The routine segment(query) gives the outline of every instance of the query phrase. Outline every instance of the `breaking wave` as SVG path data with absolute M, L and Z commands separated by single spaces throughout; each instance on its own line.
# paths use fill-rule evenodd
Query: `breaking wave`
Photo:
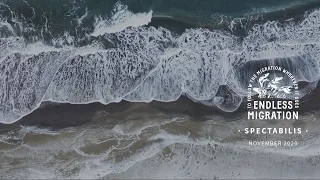
M 303 19 L 298 22 L 291 20 L 282 23 L 274 21 L 254 25 L 247 33 L 246 37 L 238 37 L 228 32 L 203 28 L 189 29 L 179 35 L 163 27 L 152 27 L 143 26 L 151 21 L 152 11 L 145 13 L 133 13 L 120 3 L 116 3 L 115 11 L 108 20 L 98 17 L 92 32 L 85 35 L 79 39 L 88 42 L 82 46 L 76 45 L 75 41 L 80 40 L 66 32 L 58 38 L 51 38 L 51 44 L 38 39 L 25 38 L 26 31 L 33 31 L 18 22 L 2 18 L 0 24 L 0 122 L 7 124 L 13 123 L 38 108 L 43 101 L 80 104 L 99 102 L 106 104 L 123 100 L 136 102 L 165 101 L 174 101 L 182 95 L 186 95 L 194 101 L 217 107 L 224 111 L 233 112 L 240 106 L 246 93 L 246 88 L 249 77 L 258 69 L 267 65 L 279 65 L 292 72 L 298 81 L 311 82 L 300 91 L 302 96 L 310 92 L 315 86 L 319 78 L 320 40 L 320 10 L 316 10 L 305 15 Z M 80 25 L 86 14 L 77 21 Z M 48 33 L 44 25 L 42 35 Z
M 111 17 L 109 18 L 102 18 L 100 15 L 96 20 L 94 27 L 95 27 L 93 32 L 90 36 L 97 36 L 102 35 L 108 33 L 115 33 L 123 30 L 130 26 L 133 27 L 138 27 L 150 23 L 152 18 L 152 10 L 147 13 L 139 13 L 135 14 L 129 11 L 127 6 L 124 5 L 119 2 L 117 2 L 115 6 L 116 7 L 113 12 Z

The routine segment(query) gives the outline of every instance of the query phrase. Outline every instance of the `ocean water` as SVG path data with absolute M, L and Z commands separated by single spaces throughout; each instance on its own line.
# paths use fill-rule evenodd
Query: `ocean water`
M 318 91 L 320 48 L 320 1 L 314 0 L 205 0 L 198 1 L 130 0 L 119 1 L 59 0 L 2 0 L 0 4 L 0 124 L 0 176 L 4 178 L 116 178 L 124 179 L 151 178 L 192 178 L 318 178 L 320 173 L 319 168 L 318 108 Z M 304 108 L 298 121 L 248 121 L 244 109 L 249 79 L 260 68 L 269 65 L 282 66 L 293 74 L 299 83 L 299 97 Z M 237 130 L 248 126 L 301 127 L 308 129 L 308 133 L 291 136 L 243 135 Z M 299 141 L 299 145 L 294 147 L 249 147 L 248 140 L 272 140 Z M 182 97 L 188 100 L 180 102 Z M 152 103 L 158 103 L 156 108 Z
M 83 104 L 95 102 L 106 104 L 123 100 L 134 102 L 149 102 L 153 100 L 168 102 L 177 100 L 181 95 L 187 96 L 197 102 L 217 107 L 223 111 L 232 112 L 238 109 L 245 95 L 249 77 L 261 67 L 269 64 L 280 65 L 292 72 L 298 81 L 309 82 L 301 91 L 301 96 L 308 94 L 316 85 L 319 78 L 319 48 L 318 44 L 319 40 L 319 10 L 315 8 L 318 1 L 305 5 L 301 5 L 303 10 L 307 7 L 312 8 L 281 21 L 264 20 L 271 15 L 264 16 L 260 14 L 251 16 L 246 14 L 230 20 L 223 20 L 225 15 L 221 15 L 217 28 L 222 24 L 227 24 L 228 31 L 223 29 L 215 29 L 214 24 L 208 24 L 211 29 L 203 27 L 193 28 L 187 28 L 190 24 L 181 33 L 181 25 L 186 24 L 174 18 L 168 18 L 173 25 L 175 21 L 180 23 L 180 30 L 170 29 L 160 26 L 147 26 L 152 20 L 155 12 L 151 9 L 144 12 L 131 12 L 129 6 L 119 1 L 112 6 L 110 12 L 103 15 L 89 13 L 89 7 L 85 12 L 74 15 L 81 3 L 65 4 L 56 3 L 48 8 L 55 8 L 45 13 L 43 7 L 37 15 L 37 8 L 29 5 L 34 1 L 26 1 L 20 2 L 12 1 L 12 6 L 2 3 L 3 15 L 1 22 L 1 62 L 0 86 L 1 101 L 0 122 L 7 124 L 13 123 L 38 108 L 43 101 L 78 104 Z M 279 11 L 287 15 L 291 11 L 289 5 L 289 10 Z M 237 36 L 240 31 L 246 31 L 242 36 Z M 299 5 L 294 5 L 293 9 L 297 12 Z M 213 18 L 213 22 L 218 19 Z

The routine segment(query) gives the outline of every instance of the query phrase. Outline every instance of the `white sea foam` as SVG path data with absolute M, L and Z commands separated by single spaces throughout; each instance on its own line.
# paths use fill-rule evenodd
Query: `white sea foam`
M 135 14 L 129 11 L 127 6 L 122 4 L 121 2 L 117 2 L 113 11 L 114 11 L 111 17 L 109 18 L 102 18 L 101 16 L 96 18 L 96 21 L 94 31 L 91 35 L 94 36 L 98 36 L 103 35 L 107 33 L 113 33 L 122 31 L 127 28 L 130 27 L 137 27 L 145 25 L 151 22 L 152 14 L 152 10 L 147 13 L 137 13 Z
M 13 36 L 0 38 L 0 122 L 8 124 L 12 123 L 39 107 L 41 102 L 45 100 L 64 103 L 84 104 L 92 102 L 100 102 L 106 104 L 113 102 L 118 102 L 123 99 L 135 102 L 149 102 L 153 100 L 164 101 L 174 101 L 184 94 L 195 101 L 216 106 L 225 111 L 231 112 L 237 109 L 242 101 L 242 96 L 246 95 L 246 76 L 251 74 L 249 69 L 243 69 L 244 65 L 264 60 L 272 64 L 276 60 L 285 65 L 290 65 L 288 70 L 292 72 L 298 80 L 311 82 L 319 80 L 320 34 L 318 30 L 320 25 L 319 9 L 307 15 L 300 23 L 289 22 L 283 26 L 276 22 L 270 22 L 260 25 L 255 25 L 243 40 L 228 33 L 200 28 L 187 30 L 180 36 L 175 35 L 165 28 L 123 26 L 119 32 L 112 33 L 104 30 L 97 34 L 104 34 L 103 40 L 109 44 L 107 49 L 98 40 L 84 47 L 74 47 L 72 37 L 67 33 L 60 39 L 55 39 L 56 47 L 51 47 L 40 42 L 29 44 L 22 38 Z M 121 8 L 113 14 L 114 25 L 124 23 L 122 14 L 128 14 L 126 7 L 118 3 Z M 312 84 L 299 92 L 308 93 L 316 84 Z M 138 18 L 137 14 L 129 13 L 131 17 Z M 220 88 L 223 84 L 227 88 Z

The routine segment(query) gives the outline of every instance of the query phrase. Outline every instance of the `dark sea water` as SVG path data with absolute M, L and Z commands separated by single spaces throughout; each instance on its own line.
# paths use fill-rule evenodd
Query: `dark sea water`
M 187 179 L 292 178 L 319 178 L 319 120 L 320 36 L 320 1 L 316 0 L 128 0 L 119 1 L 90 0 L 1 0 L 0 8 L 0 178 L 24 179 L 105 178 L 128 179 L 174 179 Z M 277 121 L 248 121 L 245 106 L 249 80 L 257 70 L 270 65 L 283 67 L 291 72 L 299 83 L 299 97 L 301 104 L 299 120 Z M 251 135 L 238 131 L 248 127 L 267 127 L 279 127 L 302 128 L 304 133 L 291 135 Z M 249 146 L 248 141 L 298 141 L 298 146 L 267 147 Z

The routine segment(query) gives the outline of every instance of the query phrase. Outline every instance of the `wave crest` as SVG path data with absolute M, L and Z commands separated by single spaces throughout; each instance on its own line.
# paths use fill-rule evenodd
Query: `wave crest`
M 77 103 L 101 102 L 105 104 L 122 100 L 149 102 L 153 100 L 164 101 L 173 101 L 185 94 L 195 101 L 210 105 L 216 106 L 224 111 L 233 112 L 239 107 L 246 92 L 247 81 L 255 71 L 266 65 L 280 65 L 292 72 L 298 81 L 313 82 L 319 80 L 320 35 L 318 30 L 320 25 L 320 19 L 317 15 L 320 11 L 316 10 L 308 15 L 299 23 L 290 21 L 283 24 L 272 22 L 254 26 L 243 39 L 228 33 L 220 31 L 212 31 L 202 28 L 186 30 L 182 35 L 177 35 L 164 28 L 144 27 L 129 27 L 120 32 L 113 33 L 103 32 L 103 36 L 84 47 L 69 46 L 61 48 L 55 48 L 44 45 L 38 44 L 35 52 L 35 44 L 29 44 L 22 38 L 12 36 L 0 38 L 1 53 L 0 58 L 0 123 L 12 123 L 39 107 L 42 101 Z M 306 95 L 315 85 L 310 85 L 301 90 Z

